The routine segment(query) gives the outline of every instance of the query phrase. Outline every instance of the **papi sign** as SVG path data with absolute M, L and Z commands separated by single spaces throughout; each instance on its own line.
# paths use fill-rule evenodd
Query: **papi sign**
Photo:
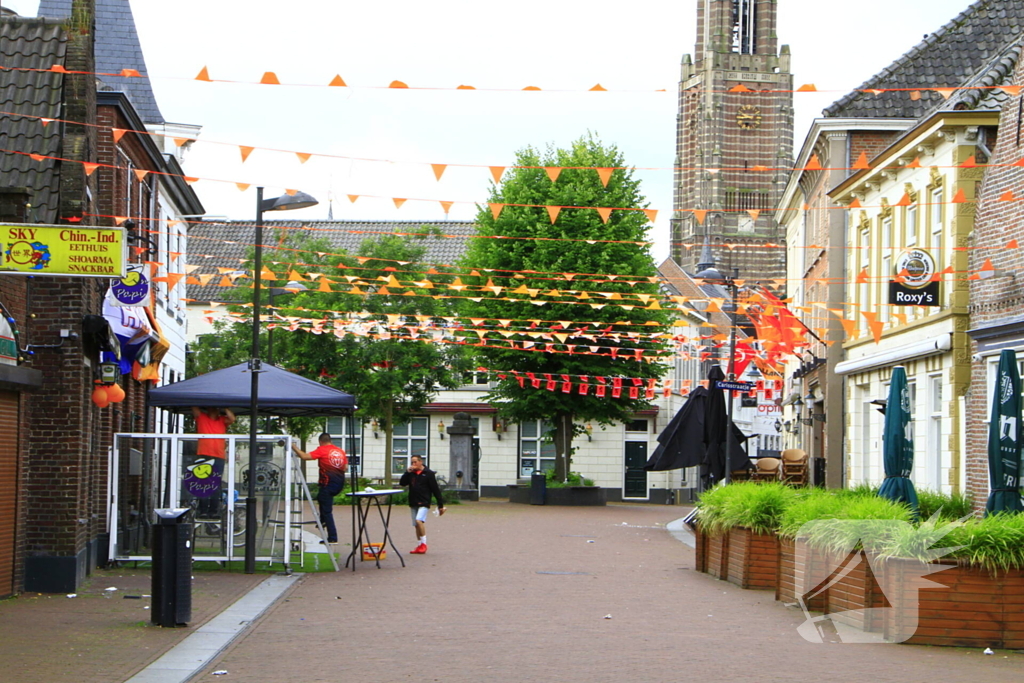
M 936 269 L 935 261 L 927 251 L 920 249 L 909 249 L 900 255 L 895 265 L 895 274 L 902 277 L 902 282 L 892 280 L 889 284 L 889 304 L 907 306 L 939 306 L 939 281 L 935 279 Z
M 0 273 L 15 274 L 91 277 L 121 277 L 125 275 L 126 247 L 123 228 L 106 228 L 13 224 L 0 224 Z

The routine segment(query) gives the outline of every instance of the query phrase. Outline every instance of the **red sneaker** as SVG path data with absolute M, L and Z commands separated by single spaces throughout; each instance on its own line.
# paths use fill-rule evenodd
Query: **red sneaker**
M 422 554 L 426 553 L 427 549 L 426 544 L 421 543 L 414 549 L 409 554 Z

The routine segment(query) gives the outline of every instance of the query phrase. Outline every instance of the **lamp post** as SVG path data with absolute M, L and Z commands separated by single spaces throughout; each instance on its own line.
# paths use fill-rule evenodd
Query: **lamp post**
M 249 368 L 251 375 L 249 449 L 248 460 L 248 488 L 246 501 L 245 562 L 244 571 L 248 574 L 255 574 L 256 538 L 256 457 L 258 406 L 258 383 L 261 366 L 259 341 L 260 321 L 260 290 L 262 269 L 263 213 L 267 211 L 291 210 L 305 208 L 317 205 L 318 201 L 308 194 L 297 192 L 293 195 L 286 195 L 264 200 L 263 195 L 263 187 L 258 187 L 256 208 L 253 301 L 252 347 Z

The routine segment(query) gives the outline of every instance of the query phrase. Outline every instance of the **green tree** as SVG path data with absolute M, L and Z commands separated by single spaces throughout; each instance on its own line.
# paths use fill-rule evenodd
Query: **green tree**
M 461 265 L 480 274 L 465 281 L 494 295 L 460 303 L 463 316 L 496 322 L 512 320 L 502 336 L 489 337 L 486 345 L 472 346 L 477 362 L 499 373 L 499 380 L 487 397 L 503 417 L 513 421 L 544 420 L 551 425 L 556 455 L 555 477 L 564 482 L 571 468 L 572 440 L 584 430 L 578 420 L 606 424 L 630 420 L 636 411 L 647 406 L 642 387 L 634 399 L 628 395 L 634 379 L 659 378 L 668 368 L 657 359 L 665 344 L 658 338 L 668 320 L 657 301 L 656 269 L 646 244 L 646 201 L 619 151 L 589 135 L 574 142 L 569 149 L 548 148 L 543 154 L 530 147 L 518 152 L 515 166 L 491 192 L 487 204 L 478 213 L 478 238 L 472 239 Z M 562 392 L 564 374 L 576 385 L 581 376 L 623 380 L 622 397 L 596 396 L 594 378 L 588 395 Z M 628 209 L 611 211 L 605 223 L 597 210 L 564 208 L 553 224 L 547 206 Z M 596 169 L 614 169 L 605 187 Z M 558 381 L 556 391 L 546 391 L 546 374 Z M 544 168 L 561 168 L 560 174 L 553 183 Z M 541 388 L 535 388 L 526 373 L 542 380 Z M 540 342 L 532 335 L 539 331 L 550 335 Z M 492 209 L 504 205 L 496 219 Z
M 419 331 L 425 327 L 441 328 L 444 316 L 450 316 L 449 302 L 431 289 L 451 278 L 443 274 L 423 275 L 430 266 L 421 262 L 426 249 L 415 238 L 386 235 L 364 240 L 356 256 L 331 252 L 329 244 L 292 233 L 284 242 L 295 250 L 293 263 L 269 264 L 281 281 L 263 280 L 262 287 L 285 287 L 287 274 L 294 272 L 306 277 L 318 272 L 323 278 L 303 284 L 307 289 L 278 297 L 273 310 L 267 310 L 265 328 L 271 324 L 279 327 L 274 336 L 274 362 L 284 368 L 355 395 L 361 417 L 378 419 L 385 436 L 386 465 L 385 483 L 391 485 L 393 427 L 421 411 L 440 389 L 457 387 L 466 364 L 460 346 L 438 343 L 434 335 Z M 196 368 L 224 367 L 248 358 L 251 326 L 236 323 L 221 330 L 211 341 L 217 348 L 200 346 Z M 311 434 L 315 426 L 297 421 L 295 427 Z M 239 290 L 251 299 L 246 287 Z

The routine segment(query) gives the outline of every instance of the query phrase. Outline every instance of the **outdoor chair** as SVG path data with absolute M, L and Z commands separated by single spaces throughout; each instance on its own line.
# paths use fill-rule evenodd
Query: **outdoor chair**
M 786 483 L 794 485 L 806 485 L 808 482 L 808 457 L 805 451 L 801 449 L 787 449 L 782 454 L 782 478 Z
M 756 461 L 754 470 L 751 474 L 751 479 L 755 481 L 776 481 L 780 478 L 781 466 L 781 461 L 777 458 L 760 458 Z

